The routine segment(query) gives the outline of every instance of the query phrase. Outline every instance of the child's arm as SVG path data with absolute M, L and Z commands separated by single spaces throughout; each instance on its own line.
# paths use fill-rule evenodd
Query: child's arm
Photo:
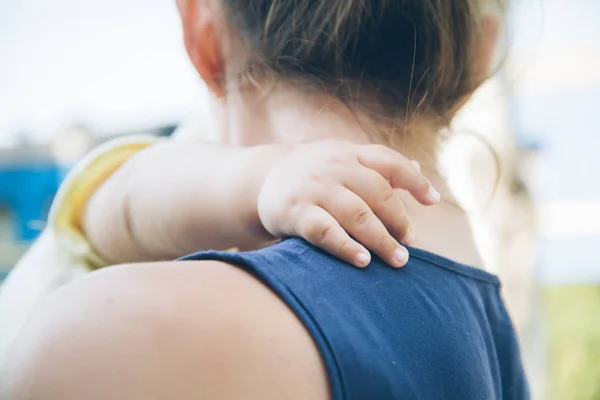
M 182 142 L 164 141 L 135 154 L 108 179 L 96 192 L 89 201 L 85 214 L 83 227 L 87 238 L 98 253 L 111 263 L 118 263 L 172 259 L 200 250 L 250 246 L 273 239 L 269 233 L 265 231 L 257 217 L 256 204 L 260 182 L 275 162 L 289 151 L 285 146 L 261 146 L 250 148 L 243 148 L 199 142 Z
M 295 149 L 279 145 L 269 145 L 245 148 L 199 143 L 163 143 L 155 145 L 135 155 L 112 175 L 91 198 L 84 219 L 84 231 L 95 249 L 112 263 L 171 259 L 199 250 L 252 246 L 283 236 L 297 235 L 356 265 L 364 265 L 367 260 L 356 257 L 366 249 L 349 237 L 347 232 L 392 265 L 401 265 L 405 262 L 395 260 L 394 255 L 399 246 L 397 239 L 408 240 L 408 220 L 402 212 L 389 212 L 403 209 L 401 202 L 391 195 L 395 187 L 409 190 L 422 204 L 434 204 L 439 200 L 431 196 L 431 185 L 411 162 L 398 153 L 382 146 L 362 146 L 341 142 L 326 141 L 301 146 Z

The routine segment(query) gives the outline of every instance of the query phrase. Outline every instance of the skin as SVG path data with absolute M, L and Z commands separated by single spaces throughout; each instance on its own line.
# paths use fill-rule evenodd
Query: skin
M 27 325 L 12 351 L 0 380 L 0 400 L 19 400 L 168 399 L 328 399 L 330 395 L 324 366 L 310 335 L 288 307 L 267 288 L 246 273 L 228 264 L 209 261 L 196 262 L 141 264 L 108 268 L 94 273 L 62 289 L 48 300 Z M 257 132 L 278 143 L 284 127 L 295 127 L 287 140 L 298 138 L 302 141 L 321 139 L 335 132 L 350 142 L 365 144 L 354 121 L 337 112 L 322 112 L 322 105 L 312 99 L 299 102 L 296 93 L 276 93 L 263 103 L 259 115 L 241 94 L 228 93 L 223 109 L 229 124 L 224 132 L 232 141 L 262 141 Z M 216 93 L 225 89 L 216 83 L 231 60 L 232 35 L 224 27 L 213 2 L 181 0 L 180 4 L 188 50 L 197 69 Z M 404 192 L 399 192 L 399 196 L 421 233 L 415 245 L 444 256 L 478 265 L 478 259 L 466 216 L 453 209 L 437 207 L 424 212 L 417 202 Z M 441 181 L 434 180 L 434 186 L 447 190 Z M 320 125 L 323 136 L 309 128 Z M 394 179 L 394 175 L 379 171 L 381 176 Z M 492 52 L 481 48 L 484 59 Z M 286 107 L 286 101 L 292 101 L 296 107 Z M 279 182 L 276 173 L 272 182 Z
M 371 258 L 365 247 L 373 251 L 393 266 L 400 267 L 406 263 L 409 255 L 399 241 L 410 244 L 412 237 L 402 198 L 396 195 L 399 190 L 407 190 L 423 204 L 435 204 L 440 200 L 430 183 L 405 156 L 382 146 L 320 141 L 312 144 L 270 144 L 248 147 L 199 143 L 164 143 L 137 154 L 108 180 L 92 198 L 86 212 L 85 231 L 94 247 L 109 259 L 124 262 L 147 260 L 173 259 L 205 249 L 258 248 L 268 241 L 287 236 L 299 236 L 356 266 L 365 266 Z M 347 233 L 353 234 L 362 245 L 350 238 Z
M 247 274 L 231 266 L 215 262 L 187 262 L 114 267 L 92 274 L 75 285 L 71 285 L 60 291 L 40 310 L 15 347 L 12 360 L 0 379 L 0 400 L 87 400 L 124 399 L 131 400 L 186 399 L 327 399 L 329 395 L 326 376 L 319 354 L 309 335 L 293 313 L 271 292 Z

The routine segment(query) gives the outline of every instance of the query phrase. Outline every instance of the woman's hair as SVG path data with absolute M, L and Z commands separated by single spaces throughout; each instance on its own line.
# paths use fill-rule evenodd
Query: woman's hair
M 222 0 L 232 23 L 237 27 L 253 53 L 244 71 L 251 79 L 254 75 L 269 76 L 280 82 L 292 82 L 299 87 L 321 90 L 350 105 L 361 107 L 372 106 L 379 117 L 410 118 L 422 116 L 435 119 L 443 124 L 449 122 L 455 112 L 486 77 L 474 71 L 475 60 L 480 50 L 477 41 L 482 12 L 480 4 L 483 0 Z M 484 0 L 494 1 L 501 5 L 502 0 Z

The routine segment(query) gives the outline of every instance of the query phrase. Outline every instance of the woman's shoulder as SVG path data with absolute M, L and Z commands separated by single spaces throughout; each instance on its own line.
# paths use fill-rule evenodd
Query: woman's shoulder
M 202 392 L 209 398 L 264 398 L 319 399 L 328 397 L 327 377 L 317 349 L 302 323 L 277 296 L 247 273 L 228 264 L 216 261 L 191 261 L 185 262 L 113 267 L 93 273 L 61 290 L 49 300 L 26 328 L 8 361 L 5 377 L 9 385 L 3 386 L 15 399 L 20 389 L 49 396 L 52 391 L 59 398 L 92 398 L 95 391 L 108 391 L 106 398 L 134 398 L 133 392 L 165 393 L 166 398 L 194 398 L 192 394 Z M 59 389 L 69 387 L 68 396 Z

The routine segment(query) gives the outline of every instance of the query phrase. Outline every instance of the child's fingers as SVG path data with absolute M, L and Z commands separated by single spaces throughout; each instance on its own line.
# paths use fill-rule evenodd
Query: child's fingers
M 305 205 L 296 211 L 295 225 L 294 229 L 296 233 L 312 244 L 326 251 L 336 257 L 344 260 L 352 265 L 363 268 L 368 265 L 371 259 L 370 253 L 362 246 L 351 238 L 335 219 L 329 213 L 319 206 L 313 205 Z
M 419 162 L 415 160 L 411 160 L 411 162 L 415 167 L 418 171 L 420 173 L 422 173 L 422 170 Z
M 382 175 L 371 169 L 361 166 L 347 171 L 348 177 L 344 184 L 347 188 L 356 194 L 365 201 L 370 208 L 393 236 L 407 245 L 411 245 L 414 237 L 410 222 L 402 202 L 395 191 L 387 180 Z
M 440 196 L 431 183 L 426 177 L 422 175 L 419 169 L 416 165 L 401 154 L 387 147 L 378 145 L 369 145 L 367 146 L 361 146 L 358 155 L 361 164 L 378 172 L 391 183 L 392 187 L 409 191 L 416 200 L 425 205 L 432 205 L 439 202 Z
M 416 238 L 409 218 L 404 205 L 397 195 L 393 197 L 396 199 L 394 207 L 376 207 L 375 213 L 386 225 L 386 226 L 402 244 L 409 246 L 413 245 Z M 391 221 L 393 228 L 387 225 L 387 221 Z
M 345 231 L 365 247 L 376 253 L 379 257 L 390 265 L 396 267 L 400 267 L 406 264 L 408 260 L 408 253 L 406 249 L 400 245 L 396 239 L 392 237 L 384 225 L 368 206 L 366 202 L 350 190 L 344 187 L 340 187 L 330 193 L 320 201 L 319 205 L 335 218 Z

